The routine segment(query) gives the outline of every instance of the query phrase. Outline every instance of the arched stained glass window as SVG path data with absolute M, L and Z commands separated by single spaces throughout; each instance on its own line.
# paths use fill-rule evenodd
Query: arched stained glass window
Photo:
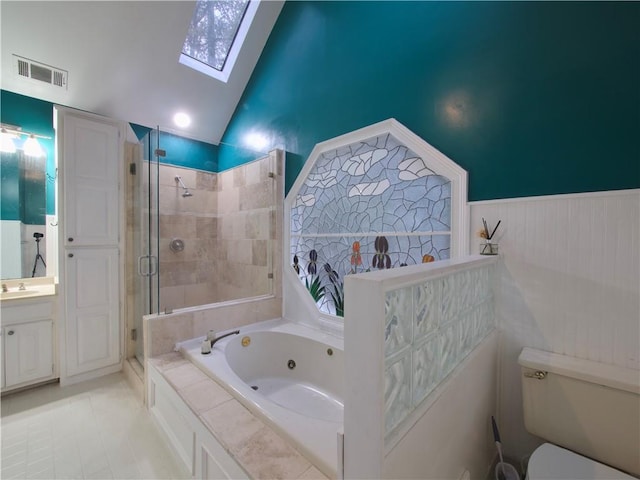
M 386 121 L 317 145 L 287 198 L 286 204 L 289 214 L 289 255 L 293 269 L 322 313 L 343 316 L 344 279 L 346 275 L 447 259 L 463 254 L 466 249 L 466 228 L 460 228 L 466 220 L 466 172 L 452 161 L 394 120 Z

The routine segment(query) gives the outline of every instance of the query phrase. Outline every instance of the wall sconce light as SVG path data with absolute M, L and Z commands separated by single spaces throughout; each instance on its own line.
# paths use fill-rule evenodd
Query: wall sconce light
M 16 153 L 16 147 L 13 139 L 19 138 L 14 134 L 10 133 L 4 128 L 2 127 L 0 137 L 0 151 L 6 153 Z
M 35 157 L 42 157 L 46 155 L 44 150 L 36 138 L 51 139 L 50 137 L 22 131 L 21 127 L 5 124 L 1 124 L 1 138 L 0 151 L 7 153 L 15 153 L 18 149 L 22 149 L 25 155 Z M 23 143 L 22 147 L 16 146 L 16 140 L 19 140 L 20 135 L 27 136 L 27 138 Z
M 35 157 L 41 157 L 45 155 L 44 151 L 41 146 L 37 139 L 35 137 L 32 133 L 23 144 L 23 148 L 25 155 Z

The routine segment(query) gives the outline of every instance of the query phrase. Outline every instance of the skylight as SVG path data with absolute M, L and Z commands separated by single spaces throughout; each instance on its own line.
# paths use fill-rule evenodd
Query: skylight
M 226 82 L 234 65 L 243 42 L 256 12 L 259 0 L 197 0 L 195 9 L 183 47 L 179 62 L 183 64 L 222 81 Z

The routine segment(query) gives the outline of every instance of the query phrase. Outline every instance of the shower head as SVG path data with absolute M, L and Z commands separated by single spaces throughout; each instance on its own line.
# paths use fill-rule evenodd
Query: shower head
M 193 196 L 193 195 L 188 189 L 182 180 L 183 179 L 179 176 L 175 176 L 175 180 L 177 184 L 178 182 L 180 185 L 184 190 L 183 194 L 182 195 L 184 198 Z

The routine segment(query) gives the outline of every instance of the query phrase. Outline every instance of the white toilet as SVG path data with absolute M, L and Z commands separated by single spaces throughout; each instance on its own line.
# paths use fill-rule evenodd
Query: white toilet
M 633 479 L 640 475 L 640 371 L 566 356 L 525 347 L 518 358 L 523 373 L 522 386 L 525 426 L 529 432 L 551 443 L 545 443 L 536 449 L 530 458 L 527 475 L 529 480 L 553 479 L 590 480 L 610 480 Z

